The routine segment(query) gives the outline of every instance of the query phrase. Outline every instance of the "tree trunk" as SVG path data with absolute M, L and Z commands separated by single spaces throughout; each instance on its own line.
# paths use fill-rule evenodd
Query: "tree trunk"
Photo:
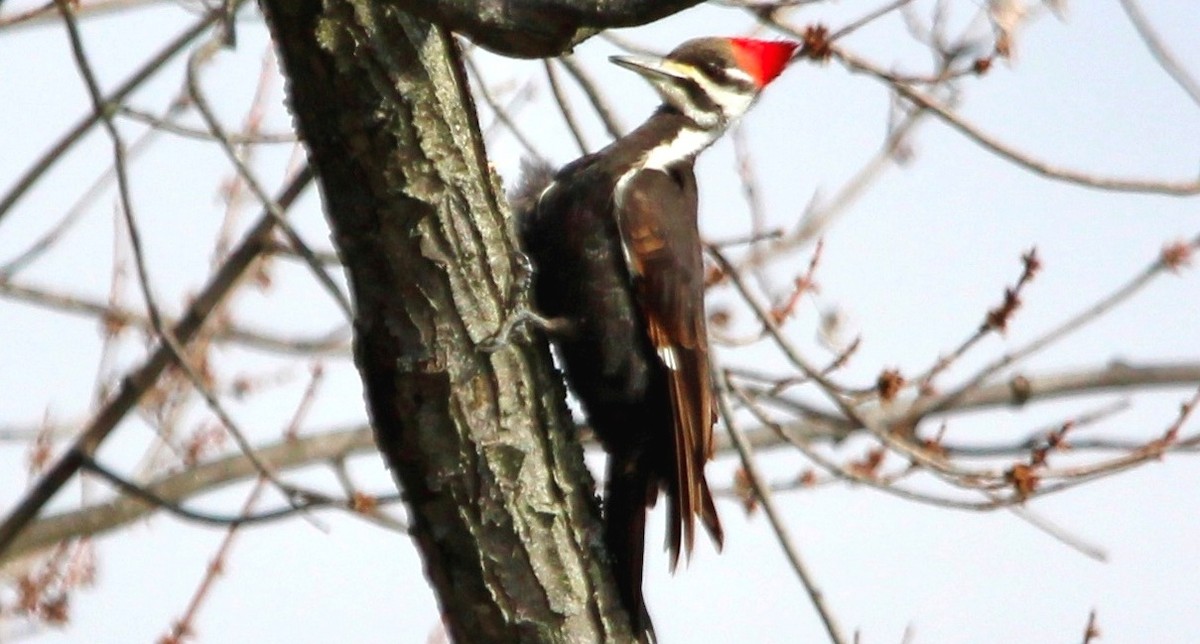
M 601 553 L 597 504 L 545 341 L 521 339 L 491 355 L 476 346 L 500 327 L 514 273 L 506 207 L 486 158 L 456 43 L 446 31 L 383 3 L 364 0 L 262 0 L 289 84 L 291 106 L 318 176 L 335 243 L 347 270 L 355 304 L 355 352 L 379 446 L 405 494 L 415 539 L 453 639 L 462 642 L 628 641 L 632 639 Z

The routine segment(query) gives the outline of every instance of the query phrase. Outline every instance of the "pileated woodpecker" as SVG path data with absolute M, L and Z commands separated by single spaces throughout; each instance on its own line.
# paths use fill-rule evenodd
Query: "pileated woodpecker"
M 692 552 L 697 516 L 719 547 L 723 533 L 703 471 L 713 452 L 712 429 L 715 417 L 705 320 L 701 243 L 697 227 L 697 191 L 693 169 L 695 157 L 716 140 L 786 66 L 798 44 L 738 38 L 705 38 L 687 41 L 664 58 L 613 56 L 612 62 L 638 73 L 651 83 L 665 101 L 643 125 L 598 152 L 580 158 L 557 171 L 529 169 L 514 198 L 524 250 L 534 262 L 533 295 L 539 314 L 564 322 L 554 338 L 569 383 L 609 456 L 604 508 L 604 535 L 623 603 L 640 631 L 651 629 L 642 594 L 643 546 L 646 510 L 663 487 L 669 498 L 668 544 L 673 570 L 682 552 Z

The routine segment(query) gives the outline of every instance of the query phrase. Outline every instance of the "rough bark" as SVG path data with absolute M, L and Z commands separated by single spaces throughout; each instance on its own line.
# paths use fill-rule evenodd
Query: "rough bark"
M 486 159 L 454 39 L 444 30 L 384 4 L 363 0 L 262 0 L 288 80 L 291 106 L 317 172 L 335 243 L 347 270 L 356 307 L 355 352 L 379 446 L 406 496 L 414 535 L 452 637 L 459 642 L 629 641 L 629 632 L 600 553 L 598 510 L 545 342 L 518 341 L 491 355 L 476 347 L 500 326 L 512 277 L 512 253 L 504 205 Z
M 702 0 L 398 0 L 397 4 L 416 15 L 445 26 L 465 35 L 477 44 L 502 54 L 521 57 L 548 57 L 564 53 L 580 42 L 606 28 L 635 26 L 651 22 L 698 4 Z

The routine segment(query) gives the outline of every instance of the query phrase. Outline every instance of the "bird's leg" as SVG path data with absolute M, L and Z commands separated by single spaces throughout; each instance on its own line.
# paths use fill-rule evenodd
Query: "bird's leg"
M 527 254 L 517 250 L 514 259 L 514 283 L 509 295 L 507 309 L 511 311 L 497 332 L 477 345 L 480 350 L 486 353 L 492 353 L 508 345 L 518 329 L 528 326 L 536 328 L 554 336 L 573 334 L 574 325 L 567 318 L 548 318 L 541 315 L 524 303 L 522 295 L 531 285 L 533 270 L 532 262 Z
M 515 310 L 508 316 L 497 332 L 477 345 L 480 350 L 486 353 L 492 353 L 501 349 L 508 345 L 519 328 L 531 326 L 554 336 L 573 333 L 574 326 L 568 318 L 546 318 L 525 305 L 517 305 Z

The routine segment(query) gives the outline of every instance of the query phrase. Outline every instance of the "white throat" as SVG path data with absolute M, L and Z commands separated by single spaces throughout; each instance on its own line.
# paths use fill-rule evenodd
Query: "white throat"
M 714 142 L 722 133 L 721 129 L 706 130 L 684 127 L 669 140 L 647 151 L 639 161 L 619 177 L 615 185 L 615 203 L 618 208 L 623 208 L 629 182 L 637 173 L 647 170 L 653 170 L 661 172 L 668 172 L 668 167 L 694 157 Z M 637 275 L 636 264 L 629 255 L 629 250 L 623 243 L 622 248 L 625 253 L 625 258 L 632 274 Z
M 648 151 L 637 165 L 641 168 L 665 171 L 668 166 L 686 159 L 694 157 L 714 142 L 723 132 L 719 129 L 709 130 L 689 128 L 684 127 L 672 138 L 663 144 L 656 146 Z

